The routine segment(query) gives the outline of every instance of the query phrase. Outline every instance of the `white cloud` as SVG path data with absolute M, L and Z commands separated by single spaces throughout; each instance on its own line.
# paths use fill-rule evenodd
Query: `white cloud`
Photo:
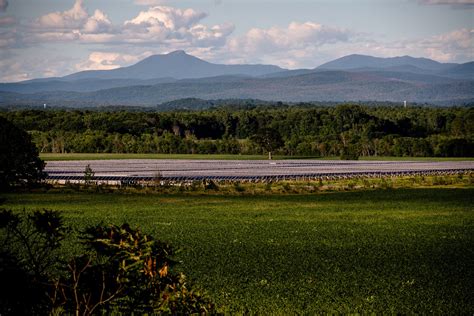
M 137 55 L 133 55 L 117 53 L 113 52 L 92 52 L 88 57 L 86 61 L 76 64 L 76 70 L 80 71 L 87 70 L 108 70 L 117 68 L 135 63 L 152 54 L 151 52 L 145 52 L 141 54 Z
M 141 12 L 133 18 L 126 21 L 121 25 L 114 25 L 105 13 L 96 9 L 93 15 L 89 14 L 83 4 L 83 0 L 77 0 L 71 9 L 61 12 L 55 12 L 44 15 L 37 19 L 35 24 L 26 31 L 27 37 L 31 43 L 46 42 L 72 41 L 86 43 L 95 43 L 120 45 L 140 44 L 146 46 L 166 45 L 170 49 L 184 49 L 197 46 L 219 46 L 225 44 L 227 38 L 233 31 L 235 27 L 231 24 L 227 24 L 208 26 L 200 23 L 207 15 L 192 9 L 182 9 L 166 6 L 155 6 Z
M 346 43 L 350 41 L 355 34 L 347 30 L 311 22 L 292 22 L 286 27 L 272 27 L 267 29 L 257 28 L 250 29 L 247 33 L 242 36 L 229 39 L 226 45 L 219 53 L 227 56 L 235 63 L 245 63 L 249 62 L 268 63 L 273 63 L 285 67 L 293 68 L 300 67 L 314 67 L 315 62 L 314 58 L 318 51 L 324 47 L 338 43 Z
M 135 0 L 134 3 L 138 5 L 147 6 L 155 6 L 164 4 L 167 1 L 161 0 Z
M 207 26 L 199 22 L 207 16 L 207 14 L 190 9 L 181 9 L 164 6 L 154 6 L 145 11 L 141 11 L 137 16 L 124 22 L 119 40 L 124 43 L 130 43 L 154 46 L 158 44 L 165 45 L 170 49 L 184 49 L 198 46 L 219 46 L 225 44 L 227 37 L 234 31 L 234 26 L 230 23 L 219 25 Z
M 426 57 L 446 62 L 460 60 L 474 60 L 474 29 L 459 29 L 451 32 L 435 36 L 421 41 L 417 43 L 413 43 L 414 47 L 419 46 L 422 51 L 426 53 Z
M 41 16 L 38 20 L 37 26 L 45 28 L 50 28 L 55 30 L 62 29 L 74 29 L 81 28 L 87 20 L 89 16 L 87 12 L 83 6 L 83 0 L 76 0 L 74 6 L 69 10 L 61 12 L 54 12 Z
M 300 23 L 296 22 L 292 22 L 286 28 L 274 27 L 267 29 L 254 28 L 250 30 L 242 37 L 231 39 L 229 42 L 229 49 L 232 51 L 246 53 L 270 53 L 280 51 L 287 51 L 293 49 L 302 49 L 313 46 L 317 46 L 339 42 L 344 42 L 348 41 L 351 33 L 347 30 L 326 26 L 311 22 Z
M 0 0 L 0 12 L 5 12 L 8 6 L 8 0 Z
M 229 39 L 226 46 L 210 51 L 200 51 L 201 55 L 220 62 L 243 63 L 266 63 L 275 64 L 287 68 L 313 68 L 325 62 L 353 53 L 370 55 L 382 57 L 390 57 L 407 55 L 430 58 L 442 62 L 464 62 L 474 60 L 474 30 L 466 29 L 461 29 L 425 38 L 410 40 L 390 41 L 386 42 L 377 40 L 358 33 L 310 22 L 302 23 L 293 22 L 285 28 L 274 27 L 267 29 L 254 28 L 242 36 Z
M 125 22 L 125 26 L 136 26 L 138 25 L 146 27 L 163 26 L 168 29 L 175 30 L 182 28 L 188 28 L 202 19 L 206 17 L 206 13 L 198 12 L 192 9 L 187 9 L 183 10 L 171 7 L 161 6 L 157 6 L 148 9 L 147 11 L 142 11 L 134 18 Z
M 113 32 L 113 27 L 111 22 L 107 16 L 103 12 L 99 10 L 95 10 L 94 15 L 88 18 L 84 25 L 83 24 L 83 29 L 85 33 L 90 33 L 94 34 L 103 33 L 109 33 Z
M 38 18 L 29 31 L 33 35 L 28 38 L 33 42 L 42 41 L 40 42 L 69 41 L 100 42 L 111 41 L 114 37 L 115 29 L 108 17 L 105 13 L 99 10 L 95 10 L 93 15 L 89 14 L 84 6 L 82 0 L 76 0 L 72 8 L 62 12 L 55 12 L 44 15 Z
M 216 25 L 210 28 L 204 25 L 200 24 L 195 25 L 191 27 L 189 31 L 191 40 L 194 45 L 199 47 L 218 46 L 224 45 L 227 38 L 234 30 L 234 25 L 229 23 L 228 24 Z

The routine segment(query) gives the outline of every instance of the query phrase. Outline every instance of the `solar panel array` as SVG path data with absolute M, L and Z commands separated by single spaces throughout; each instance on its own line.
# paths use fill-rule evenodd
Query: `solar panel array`
M 215 180 L 246 180 L 251 181 L 297 179 L 334 178 L 344 178 L 364 176 L 374 177 L 419 174 L 442 174 L 464 172 L 470 172 L 474 170 L 474 161 L 449 161 L 437 162 L 415 161 L 342 161 L 320 160 L 280 160 L 276 161 L 264 160 L 189 160 L 153 159 L 129 159 L 129 160 L 51 161 L 47 163 L 45 170 L 50 180 L 83 180 L 85 167 L 90 165 L 95 174 L 94 181 L 149 181 L 158 179 L 174 181 Z

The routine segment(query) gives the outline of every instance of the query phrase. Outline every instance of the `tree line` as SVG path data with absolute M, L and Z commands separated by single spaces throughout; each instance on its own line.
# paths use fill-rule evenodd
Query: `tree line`
M 234 108 L 229 107 L 195 111 L 178 110 L 166 112 L 133 111 L 121 110 L 104 112 L 89 110 L 29 110 L 5 111 L 0 114 L 20 127 L 28 131 L 40 152 L 63 153 L 67 152 L 122 153 L 246 154 L 264 154 L 268 151 L 288 156 L 346 156 L 350 157 L 365 156 L 434 156 L 449 157 L 474 156 L 474 107 L 437 107 L 421 106 L 405 108 L 396 106 L 369 106 L 345 104 L 331 107 L 319 106 L 306 107 L 300 106 L 261 106 L 246 108 Z

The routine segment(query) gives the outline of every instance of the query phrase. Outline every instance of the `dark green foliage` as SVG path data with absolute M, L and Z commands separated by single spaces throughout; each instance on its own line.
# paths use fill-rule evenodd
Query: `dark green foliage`
M 340 159 L 343 160 L 358 160 L 359 158 L 359 154 L 357 148 L 353 145 L 348 145 L 350 146 L 343 147 L 341 150 Z
M 219 186 L 212 180 L 203 180 L 203 185 L 205 190 L 219 191 Z
M 48 296 L 44 294 L 50 287 L 49 276 L 58 272 L 59 267 L 61 263 L 59 259 L 59 248 L 68 230 L 63 224 L 62 219 L 57 212 L 45 210 L 41 211 L 36 211 L 29 215 L 24 212 L 21 216 L 3 208 L 0 212 L 0 232 L 1 240 L 0 259 L 1 263 L 0 270 L 0 314 L 5 315 L 34 314 L 44 314 L 50 303 Z
M 173 271 L 176 262 L 171 259 L 173 251 L 170 245 L 156 240 L 138 230 L 131 229 L 129 225 L 89 226 L 81 235 L 83 254 L 68 260 L 59 260 L 59 251 L 68 230 L 65 226 L 59 213 L 47 210 L 36 211 L 31 215 L 19 215 L 7 210 L 0 210 L 2 245 L 0 256 L 0 274 L 2 281 L 0 287 L 0 315 L 61 313 L 87 315 L 109 313 L 141 314 L 148 313 L 190 314 L 195 313 L 215 313 L 215 306 L 199 293 L 189 288 L 184 275 Z
M 345 147 L 355 146 L 360 156 L 438 156 L 445 157 L 474 155 L 474 107 L 401 107 L 377 105 L 367 106 L 346 104 L 332 107 L 301 105 L 253 106 L 238 108 L 227 107 L 198 111 L 153 112 L 149 111 L 126 111 L 120 110 L 105 112 L 81 110 L 50 110 L 46 111 L 30 110 L 0 112 L 0 114 L 31 133 L 35 144 L 41 152 L 140 153 L 188 154 L 261 154 L 264 150 L 283 155 L 296 156 L 339 156 Z
M 245 192 L 245 187 L 241 185 L 241 183 L 237 181 L 234 181 L 233 184 L 234 188 L 236 192 Z
M 84 171 L 84 181 L 86 185 L 90 185 L 92 182 L 93 178 L 95 174 L 95 173 L 91 167 L 90 168 L 90 164 L 87 164 Z
M 0 191 L 12 186 L 19 185 L 30 185 L 42 179 L 44 175 L 42 171 L 44 167 L 44 162 L 38 156 L 38 151 L 36 147 L 31 141 L 30 135 L 6 119 L 0 116 Z
M 278 130 L 271 128 L 263 128 L 258 130 L 255 134 L 250 137 L 250 140 L 269 153 L 269 157 L 271 160 L 271 153 L 282 146 L 284 143 L 282 138 Z

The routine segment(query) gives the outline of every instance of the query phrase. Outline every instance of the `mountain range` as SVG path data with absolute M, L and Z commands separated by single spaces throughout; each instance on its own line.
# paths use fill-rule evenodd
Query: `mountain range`
M 288 70 L 272 65 L 227 65 L 210 63 L 180 51 L 176 51 L 165 55 L 153 55 L 131 66 L 110 70 L 100 70 L 84 71 L 61 77 L 38 79 L 14 83 L 0 83 L 0 104 L 27 104 L 36 105 L 45 103 L 64 106 L 99 105 L 134 105 L 149 106 L 184 98 L 217 99 L 253 99 L 294 102 L 323 101 L 367 101 L 418 102 L 438 104 L 458 104 L 474 102 L 474 62 L 460 64 L 439 62 L 425 58 L 415 58 L 408 56 L 383 58 L 361 55 L 350 55 L 331 61 L 313 69 Z

